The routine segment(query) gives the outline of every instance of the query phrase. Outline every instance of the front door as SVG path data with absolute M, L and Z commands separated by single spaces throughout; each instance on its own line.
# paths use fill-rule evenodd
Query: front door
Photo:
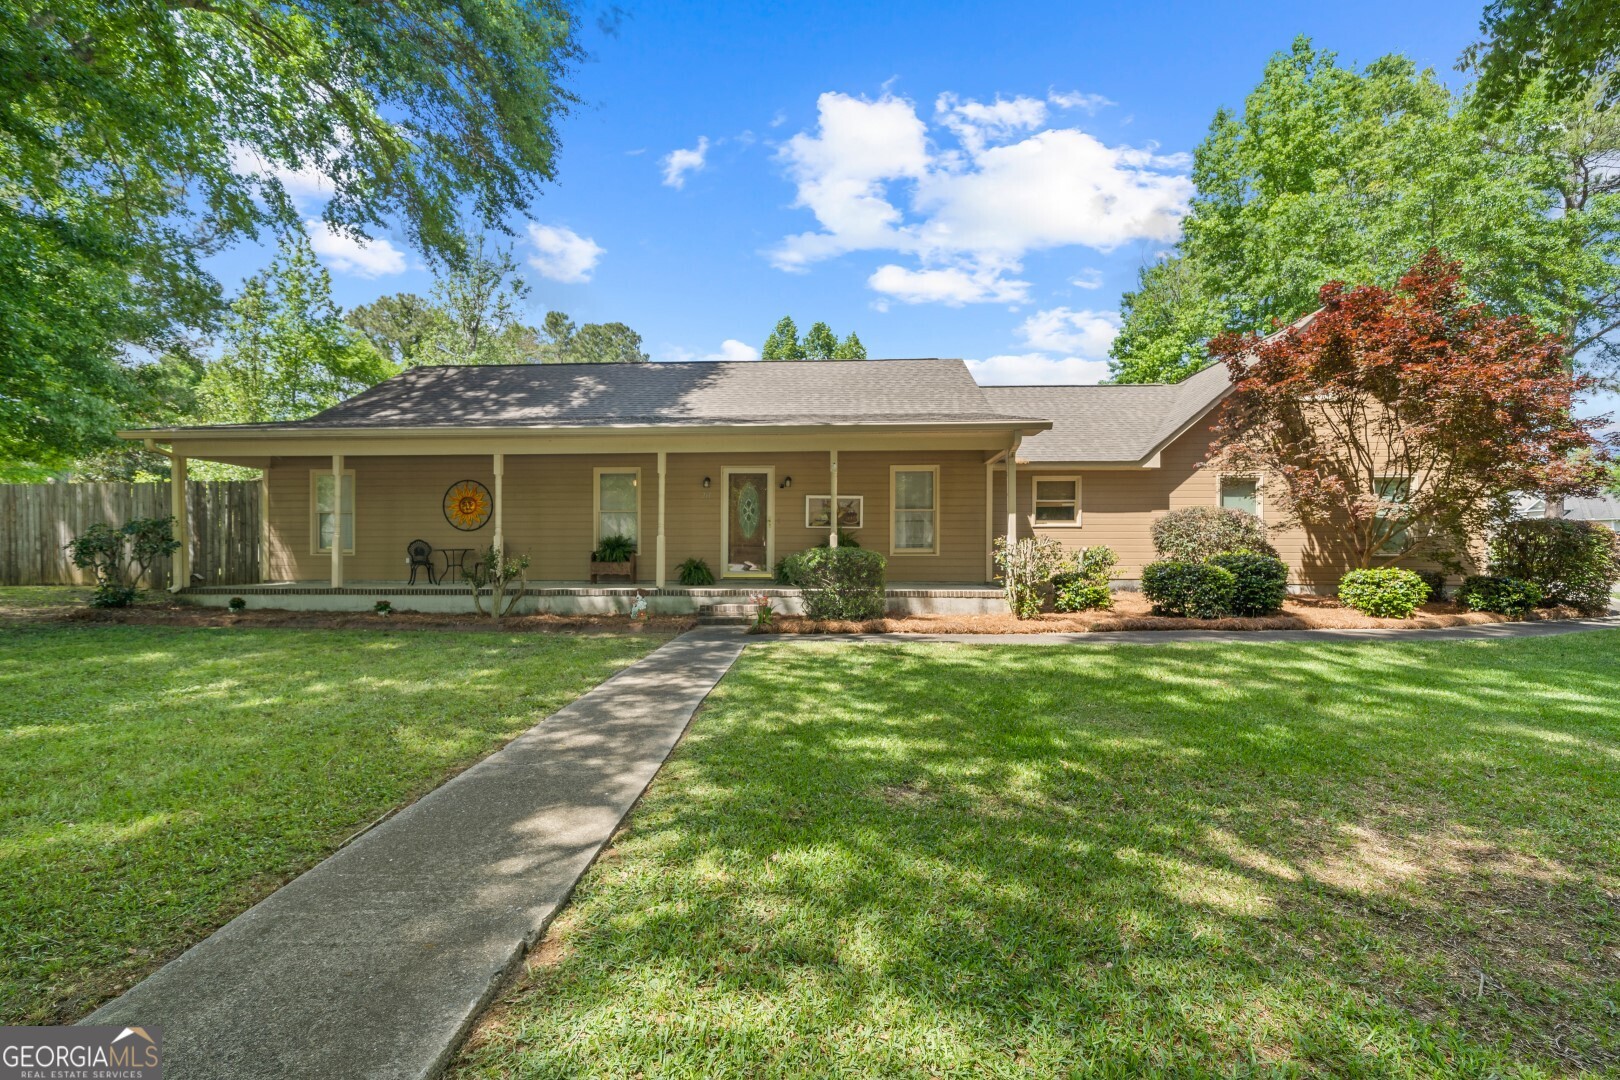
M 725 541 L 725 576 L 767 576 L 771 574 L 774 549 L 774 470 L 769 468 L 752 468 L 736 467 L 723 470 L 725 491 L 723 530 Z

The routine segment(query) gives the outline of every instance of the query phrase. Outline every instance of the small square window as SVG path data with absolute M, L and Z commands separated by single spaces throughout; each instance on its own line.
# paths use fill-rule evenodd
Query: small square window
M 1255 478 L 1223 477 L 1220 484 L 1219 504 L 1222 509 L 1236 509 L 1256 516 L 1260 514 L 1259 491 L 1259 483 Z
M 1080 516 L 1079 499 L 1079 480 L 1075 478 L 1052 478 L 1036 477 L 1034 481 L 1034 521 L 1036 525 L 1074 525 L 1079 523 Z

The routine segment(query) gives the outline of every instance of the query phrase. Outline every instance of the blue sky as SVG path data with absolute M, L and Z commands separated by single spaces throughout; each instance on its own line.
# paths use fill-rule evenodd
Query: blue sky
M 983 382 L 1097 381 L 1116 324 L 1119 299 L 1140 266 L 1173 243 L 1190 185 L 1187 160 L 1219 105 L 1239 107 L 1269 57 L 1301 33 L 1357 64 L 1399 50 L 1458 85 L 1455 59 L 1477 32 L 1481 0 L 1351 4 L 798 4 L 790 5 L 650 4 L 631 1 L 615 35 L 587 31 L 588 59 L 571 81 L 583 104 L 563 125 L 558 179 L 513 227 L 513 250 L 533 288 L 531 320 L 556 307 L 582 322 L 620 320 L 638 329 L 655 360 L 750 357 L 781 314 L 859 333 L 872 356 L 962 356 Z M 397 290 L 429 291 L 430 279 L 396 234 L 364 249 L 317 232 L 316 242 L 345 307 Z M 244 246 L 215 261 L 215 270 L 231 285 L 268 261 L 265 250 Z M 302 195 L 311 214 L 319 211 L 318 190 Z

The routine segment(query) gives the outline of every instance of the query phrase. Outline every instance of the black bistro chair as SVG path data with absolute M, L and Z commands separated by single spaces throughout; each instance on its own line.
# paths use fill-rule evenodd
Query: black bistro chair
M 437 584 L 432 558 L 433 549 L 430 543 L 423 540 L 418 539 L 410 542 L 407 547 L 410 576 L 409 583 L 415 585 L 417 574 L 419 568 L 426 568 L 429 584 Z

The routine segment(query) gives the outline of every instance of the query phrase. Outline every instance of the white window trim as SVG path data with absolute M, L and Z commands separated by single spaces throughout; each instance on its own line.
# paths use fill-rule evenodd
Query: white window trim
M 773 578 L 776 561 L 775 550 L 776 466 L 723 466 L 721 470 L 721 497 L 720 501 L 721 523 L 721 572 L 719 576 L 723 578 L 746 579 Z M 730 475 L 737 473 L 766 475 L 766 565 L 762 571 L 730 571 L 731 553 L 729 549 Z
M 889 557 L 937 557 L 940 553 L 942 515 L 941 510 L 940 467 L 936 464 L 918 464 L 914 465 L 890 465 L 889 501 L 890 505 L 889 520 Z M 932 512 L 934 516 L 933 545 L 932 549 L 897 549 L 895 545 L 895 520 L 899 509 L 896 504 L 897 487 L 896 474 L 902 472 L 926 472 L 933 472 L 933 504 Z
M 1387 481 L 1401 481 L 1407 485 L 1407 498 L 1410 498 L 1414 478 L 1391 474 L 1374 476 L 1375 483 L 1381 487 Z M 1373 558 L 1396 559 L 1406 557 L 1407 552 L 1397 552 L 1385 551 L 1382 545 L 1373 554 Z M 1404 528 L 1409 534 L 1413 524 L 1409 520 Z
M 309 498 L 310 554 L 329 556 L 332 549 L 320 547 L 318 477 L 331 477 L 334 471 L 327 469 L 310 469 Z M 344 468 L 343 473 L 343 489 L 349 491 L 351 502 L 354 507 L 354 544 L 358 539 L 358 508 L 357 489 L 354 485 L 355 470 Z M 336 510 L 338 517 L 336 536 L 341 541 L 342 512 L 341 500 Z M 352 545 L 343 550 L 343 555 L 355 555 L 355 549 Z
M 864 495 L 846 495 L 841 493 L 838 497 L 838 502 L 853 501 L 857 504 L 857 523 L 852 526 L 839 526 L 835 520 L 829 525 L 820 525 L 812 524 L 811 519 L 810 502 L 814 499 L 832 499 L 828 493 L 805 495 L 805 528 L 810 529 L 830 528 L 836 526 L 849 529 L 859 529 L 864 527 Z M 835 517 L 837 508 L 833 508 Z
M 1222 508 L 1221 495 L 1221 488 L 1229 480 L 1239 481 L 1252 480 L 1255 484 L 1256 511 L 1255 515 L 1260 521 L 1265 522 L 1265 508 L 1264 481 L 1262 477 L 1252 474 L 1235 473 L 1231 474 L 1222 474 L 1218 477 L 1215 504 L 1217 508 Z
M 641 480 L 642 471 L 640 467 L 632 466 L 594 467 L 592 477 L 593 501 L 592 521 L 593 525 L 593 552 L 603 538 L 600 533 L 601 521 L 601 494 L 600 479 L 605 474 L 632 474 L 635 478 L 636 502 L 636 534 L 632 539 L 639 555 L 641 546 L 641 525 L 643 521 L 643 490 Z
M 1066 529 L 1079 528 L 1082 524 L 1081 496 L 1082 478 L 1076 474 L 1055 474 L 1033 473 L 1030 480 L 1031 506 L 1030 520 L 1033 528 L 1038 529 L 1055 528 Z M 1038 518 L 1037 485 L 1042 481 L 1072 482 L 1074 486 L 1074 519 L 1070 521 L 1043 521 Z

